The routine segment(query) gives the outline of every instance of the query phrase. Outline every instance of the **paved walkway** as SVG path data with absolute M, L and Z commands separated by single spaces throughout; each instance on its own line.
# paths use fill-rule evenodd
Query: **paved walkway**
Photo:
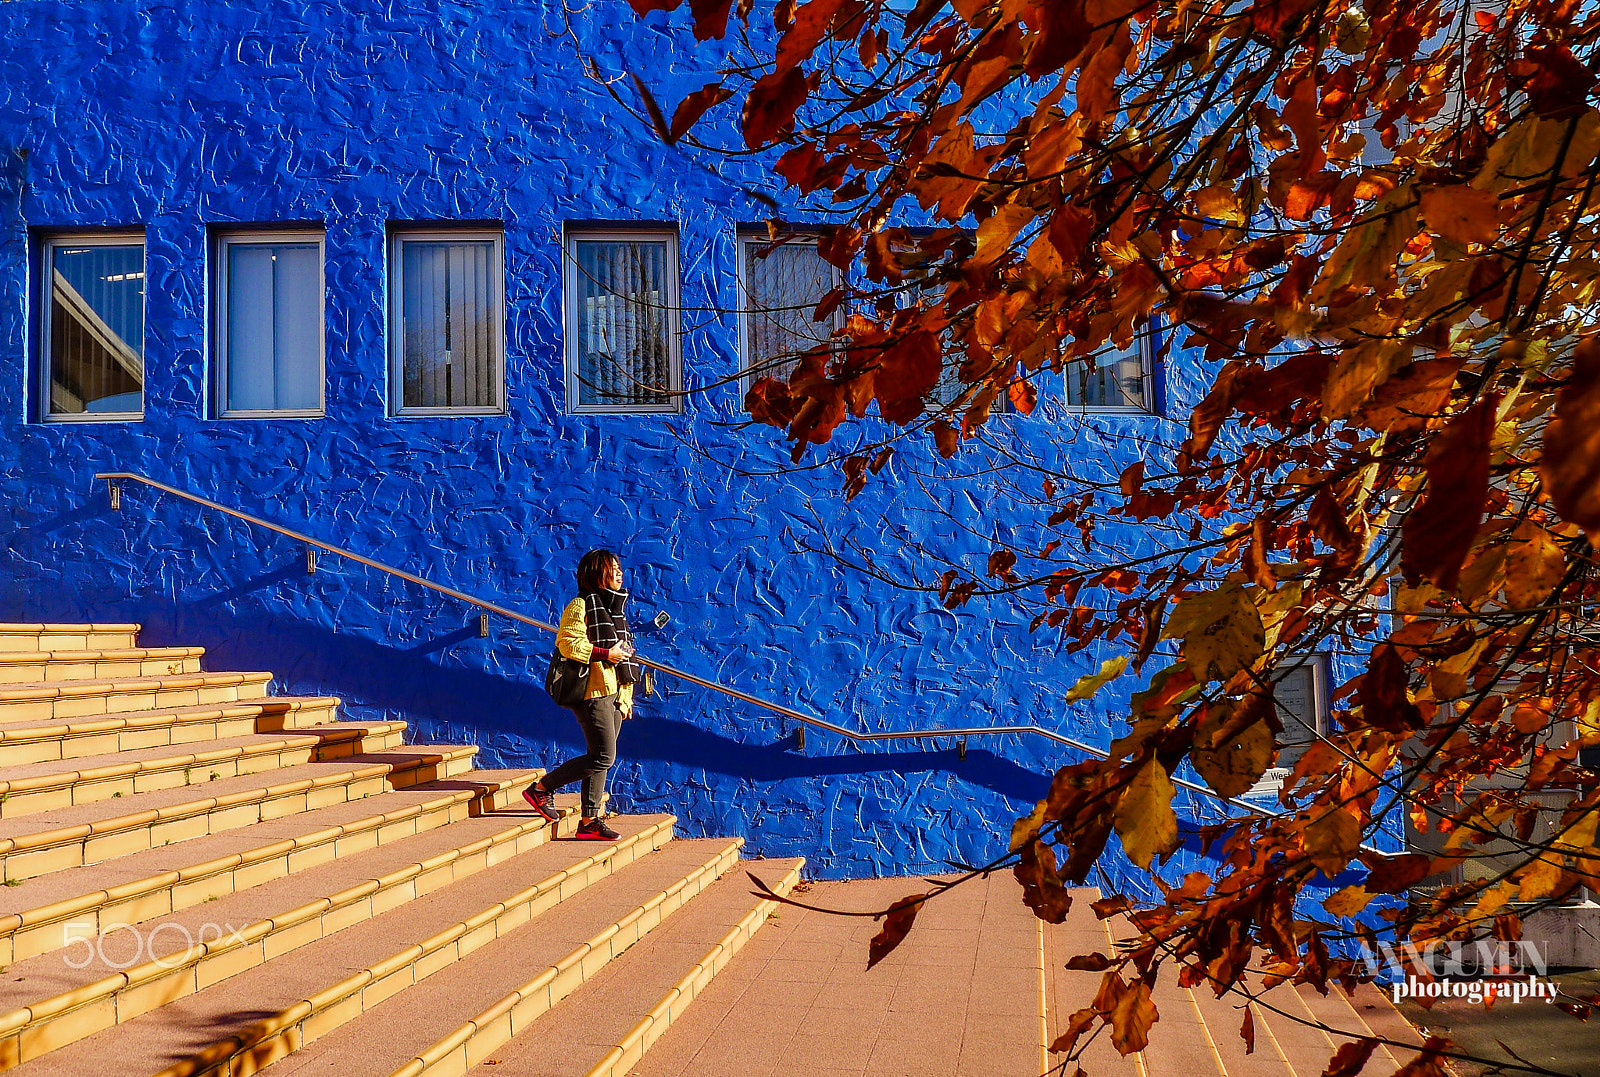
M 783 908 L 711 984 L 633 1072 L 640 1077 L 756 1077 L 796 1073 L 812 1077 L 1019 1077 L 1041 1072 L 1041 963 L 1039 923 L 1021 903 L 1016 881 L 1005 875 L 969 883 L 926 907 L 905 943 L 872 970 L 866 968 L 867 943 L 881 927 L 875 921 Z M 918 890 L 920 879 L 900 879 L 818 884 L 798 899 L 832 908 L 875 909 Z

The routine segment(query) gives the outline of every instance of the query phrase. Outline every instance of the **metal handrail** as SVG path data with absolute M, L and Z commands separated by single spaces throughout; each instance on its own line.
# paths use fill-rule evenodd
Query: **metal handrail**
M 866 732 L 853 730 L 636 654 L 634 660 L 642 665 L 773 712 L 800 723 L 828 731 L 854 741 L 882 741 L 933 738 L 954 738 L 964 741 L 969 737 L 1030 734 L 1040 736 L 1099 758 L 1109 758 L 1109 752 L 1037 725 L 1017 725 L 927 729 L 911 731 Z M 410 582 L 511 620 L 554 633 L 557 627 L 508 608 L 425 579 L 414 574 L 150 478 L 131 472 L 97 473 L 93 478 L 109 482 L 112 509 L 120 508 L 120 481 L 138 482 L 161 491 Z M 1264 816 L 1277 816 L 1280 812 L 1233 797 L 1226 797 L 1196 783 L 1173 776 L 1172 784 L 1216 801 Z

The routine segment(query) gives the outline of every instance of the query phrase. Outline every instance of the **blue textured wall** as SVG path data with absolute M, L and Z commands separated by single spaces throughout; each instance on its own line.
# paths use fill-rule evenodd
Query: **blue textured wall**
M 602 0 L 564 37 L 558 3 L 443 4 L 422 12 L 382 3 L 113 3 L 0 3 L 0 415 L 3 419 L 0 618 L 33 620 L 141 620 L 146 642 L 204 644 L 210 668 L 273 669 L 279 691 L 340 695 L 351 717 L 407 719 L 419 740 L 477 742 L 488 765 L 551 764 L 580 744 L 574 722 L 541 691 L 549 638 L 502 623 L 481 641 L 470 609 L 332 558 L 310 578 L 294 545 L 134 489 L 113 515 L 94 471 L 132 469 L 545 619 L 561 608 L 578 554 L 599 543 L 624 551 L 641 622 L 666 609 L 670 625 L 640 632 L 645 653 L 865 730 L 1033 721 L 1106 744 L 1125 692 L 1068 712 L 1060 688 L 1103 656 L 1064 658 L 1004 600 L 947 613 L 932 597 L 876 583 L 803 548 L 824 527 L 875 547 L 888 570 L 931 579 L 936 570 L 907 552 L 916 541 L 955 555 L 984 548 L 961 527 L 1029 542 L 1036 513 L 1016 509 L 1037 487 L 960 478 L 980 460 L 937 461 L 917 439 L 861 498 L 844 505 L 834 469 L 785 473 L 786 449 L 770 429 L 742 430 L 735 384 L 691 395 L 681 417 L 563 415 L 558 233 L 564 220 L 675 221 L 680 231 L 687 379 L 706 384 L 737 370 L 732 316 L 694 312 L 735 306 L 735 224 L 765 216 L 740 185 L 772 186 L 750 165 L 698 162 L 655 144 L 579 69 L 579 46 L 609 71 L 642 70 L 669 104 L 706 79 L 717 58 L 670 20 L 635 21 L 621 0 Z M 861 749 L 815 732 L 802 752 L 776 718 L 684 685 L 669 684 L 623 731 L 614 806 L 678 813 L 688 834 L 743 833 L 755 854 L 807 856 L 818 876 L 921 872 L 998 853 L 1010 823 L 1070 756 L 1036 742 L 976 742 L 963 763 L 947 743 Z M 493 417 L 395 418 L 387 414 L 384 237 L 391 221 L 503 221 L 507 288 L 507 414 Z M 277 221 L 322 222 L 327 234 L 327 418 L 308 420 L 208 419 L 208 226 Z M 147 232 L 146 396 L 143 422 L 43 425 L 27 415 L 30 230 L 140 224 Z M 1061 413 L 1047 403 L 1038 419 L 1000 416 L 988 428 L 1001 447 L 1039 454 L 1076 474 L 1114 476 L 1151 438 L 1171 440 L 1177 425 L 1156 417 L 1092 419 Z M 1181 403 L 1195 388 L 1180 370 L 1168 390 Z

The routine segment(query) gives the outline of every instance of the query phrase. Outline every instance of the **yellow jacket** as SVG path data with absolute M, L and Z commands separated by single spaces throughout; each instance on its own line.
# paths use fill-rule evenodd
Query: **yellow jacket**
M 624 710 L 631 709 L 634 690 L 633 684 L 618 686 L 614 663 L 593 660 L 593 647 L 588 638 L 585 600 L 581 597 L 573 599 L 564 610 L 559 623 L 556 644 L 558 651 L 567 659 L 590 663 L 590 677 L 585 699 L 594 699 L 618 693 L 618 707 Z

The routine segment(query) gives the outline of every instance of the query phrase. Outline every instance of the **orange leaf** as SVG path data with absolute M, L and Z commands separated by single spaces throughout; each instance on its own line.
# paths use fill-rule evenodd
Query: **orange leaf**
M 882 929 L 869 943 L 869 970 L 890 953 L 902 942 L 909 932 L 919 911 L 929 895 L 925 892 L 906 896 L 894 902 L 886 912 Z
M 1432 232 L 1463 246 L 1472 243 L 1493 243 L 1498 236 L 1497 199 L 1495 193 L 1460 184 L 1432 188 L 1421 195 L 1421 215 Z
M 1575 348 L 1572 374 L 1558 395 L 1554 417 L 1546 431 L 1541 473 L 1545 487 L 1562 518 L 1582 526 L 1592 543 L 1600 543 L 1600 335 L 1584 337 Z
M 1148 1034 L 1150 1029 L 1158 1019 L 1158 1012 L 1151 998 L 1151 990 L 1148 983 L 1140 980 L 1126 986 L 1110 1013 L 1111 1035 L 1112 1045 L 1124 1056 L 1143 1050 L 1149 1043 Z
M 690 8 L 693 18 L 693 31 L 696 39 L 702 41 L 723 37 L 725 33 L 732 0 L 690 0 Z
M 773 72 L 763 76 L 752 87 L 746 99 L 742 119 L 742 125 L 747 145 L 754 148 L 767 144 L 793 122 L 796 111 L 809 95 L 808 77 L 798 68 L 783 73 Z

